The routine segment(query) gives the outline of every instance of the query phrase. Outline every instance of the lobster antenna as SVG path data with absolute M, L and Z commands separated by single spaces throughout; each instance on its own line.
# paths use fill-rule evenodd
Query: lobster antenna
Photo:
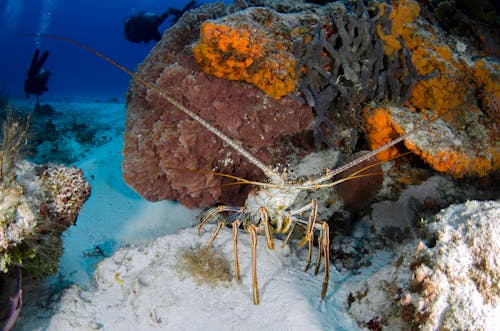
M 267 177 L 274 177 L 278 175 L 273 169 L 265 164 L 249 152 L 243 147 L 195 113 L 167 94 L 154 84 L 143 79 L 122 65 L 94 49 L 84 44 L 69 38 L 59 36 L 42 34 L 19 34 L 22 36 L 34 36 L 54 39 L 72 44 L 97 56 L 111 64 L 130 76 L 130 77 L 141 85 L 156 92 L 159 96 L 190 117 L 218 137 L 224 142 L 230 146 L 264 172 Z

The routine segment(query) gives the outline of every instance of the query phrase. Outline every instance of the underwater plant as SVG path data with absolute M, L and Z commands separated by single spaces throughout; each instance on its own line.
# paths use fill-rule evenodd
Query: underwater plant
M 219 250 L 206 249 L 198 244 L 194 247 L 186 247 L 181 249 L 177 265 L 178 272 L 182 275 L 189 275 L 193 277 L 198 284 L 206 284 L 212 287 L 214 287 L 219 284 L 228 284 L 232 279 L 230 263 L 226 256 Z

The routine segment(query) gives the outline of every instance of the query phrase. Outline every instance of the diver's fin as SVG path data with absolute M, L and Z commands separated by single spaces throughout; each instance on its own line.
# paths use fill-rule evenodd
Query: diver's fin
M 36 49 L 33 55 L 32 59 L 31 64 L 28 70 L 28 76 L 32 76 L 38 72 L 39 71 L 38 64 L 39 60 L 39 56 L 40 50 L 38 49 Z
M 41 69 L 45 63 L 48 57 L 49 53 L 48 51 L 44 51 L 38 61 L 38 69 Z
M 191 0 L 188 4 L 187 3 L 183 9 L 182 8 L 182 13 L 184 13 L 189 10 L 199 7 L 202 4 L 198 4 L 196 0 Z
M 158 26 L 159 26 L 166 20 L 168 16 L 172 15 L 176 16 L 172 13 L 172 10 L 176 10 L 176 9 L 169 7 L 163 14 L 159 16 L 157 20 L 155 25 Z
M 178 20 L 182 15 L 183 12 L 180 10 L 172 7 L 168 7 L 168 9 L 166 13 L 173 16 L 174 18 L 174 20 Z

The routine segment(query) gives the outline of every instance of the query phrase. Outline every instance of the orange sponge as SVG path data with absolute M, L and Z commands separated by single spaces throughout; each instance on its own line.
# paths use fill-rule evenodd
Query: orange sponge
M 222 23 L 216 23 L 208 21 L 202 24 L 200 34 L 200 39 L 193 51 L 196 60 L 204 72 L 227 79 L 244 81 L 255 85 L 267 94 L 277 99 L 294 90 L 297 84 L 297 79 L 295 71 L 296 61 L 290 51 L 291 47 L 288 42 L 279 40 L 263 30 L 256 30 L 244 25 L 236 27 L 231 27 Z
M 387 109 L 383 108 L 379 108 L 372 110 L 365 110 L 365 116 L 367 133 L 366 137 L 373 150 L 389 142 L 403 133 L 402 132 L 401 128 L 395 125 Z M 398 152 L 394 146 L 381 152 L 376 155 L 377 159 L 384 162 L 394 158 Z
M 392 22 L 392 26 L 391 33 L 386 35 L 386 34 L 382 32 L 381 26 L 377 26 L 377 33 L 380 39 L 384 42 L 385 46 L 384 51 L 386 55 L 390 55 L 402 48 L 399 38 L 403 38 L 405 40 L 410 39 L 416 26 L 413 25 L 414 20 L 419 16 L 420 8 L 417 2 L 413 0 L 403 0 L 397 2 L 392 9 L 389 15 L 389 18 Z M 381 10 L 387 10 L 385 4 L 381 4 Z

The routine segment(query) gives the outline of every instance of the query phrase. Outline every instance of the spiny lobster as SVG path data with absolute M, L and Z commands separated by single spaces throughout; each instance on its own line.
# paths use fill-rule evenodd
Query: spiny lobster
M 287 243 L 298 224 L 305 228 L 305 233 L 298 246 L 308 243 L 308 254 L 306 272 L 311 264 L 315 229 L 319 232 L 317 243 L 319 250 L 315 274 L 319 271 L 322 262 L 324 258 L 324 278 L 320 297 L 324 299 L 328 289 L 330 261 L 329 254 L 329 227 L 326 221 L 317 223 L 318 203 L 314 199 L 303 206 L 296 208 L 292 208 L 300 192 L 306 190 L 315 190 L 331 187 L 352 179 L 371 175 L 362 173 L 369 167 L 363 168 L 342 179 L 334 180 L 336 176 L 368 160 L 377 154 L 395 145 L 408 138 L 411 133 L 399 137 L 335 169 L 327 169 L 321 175 L 300 181 L 289 179 L 290 175 L 286 171 L 281 172 L 265 164 L 236 142 L 208 122 L 163 91 L 154 84 L 143 79 L 120 64 L 97 51 L 74 40 L 63 37 L 45 35 L 45 37 L 64 41 L 86 50 L 103 59 L 132 77 L 136 82 L 153 91 L 215 135 L 264 172 L 267 178 L 266 182 L 256 182 L 225 174 L 220 175 L 236 180 L 235 184 L 244 184 L 255 185 L 258 189 L 250 193 L 244 205 L 240 207 L 222 205 L 211 209 L 206 216 L 197 227 L 200 234 L 204 225 L 219 214 L 225 212 L 234 213 L 229 217 L 219 221 L 210 241 L 207 245 L 207 249 L 212 245 L 222 227 L 227 225 L 232 227 L 234 247 L 234 261 L 235 275 L 238 282 L 241 278 L 239 270 L 238 255 L 238 230 L 241 226 L 249 234 L 252 247 L 252 274 L 253 300 L 254 304 L 259 304 L 259 288 L 257 280 L 257 266 L 256 259 L 257 233 L 265 233 L 268 249 L 274 249 L 273 234 L 287 234 L 282 246 Z M 303 213 L 308 213 L 308 217 L 303 217 Z

